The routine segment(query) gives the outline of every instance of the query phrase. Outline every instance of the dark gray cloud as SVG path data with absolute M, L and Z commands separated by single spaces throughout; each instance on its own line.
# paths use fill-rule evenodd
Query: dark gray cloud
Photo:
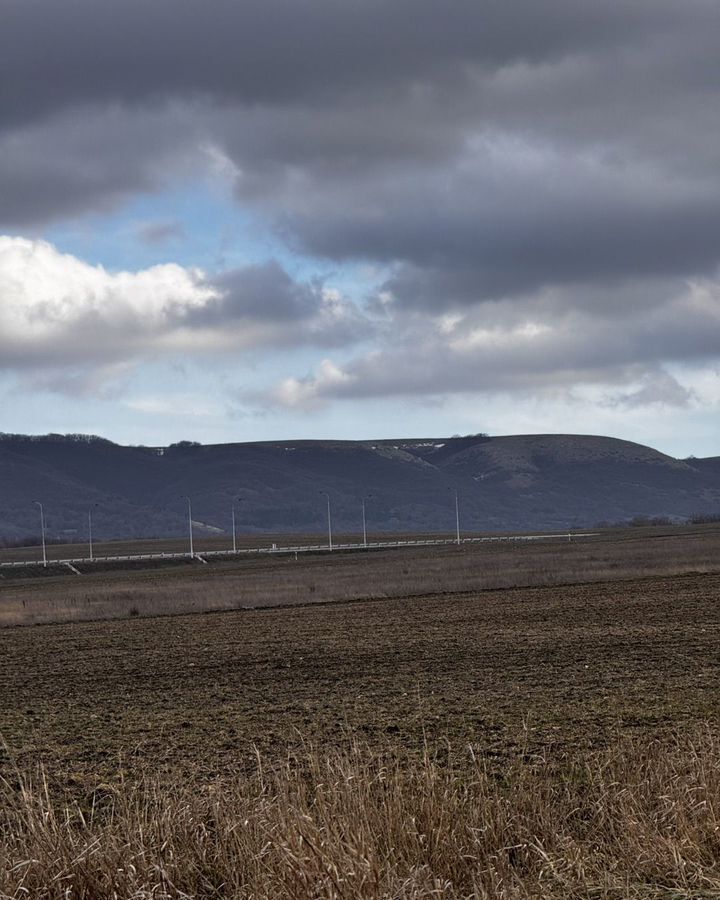
M 291 322 L 303 319 L 316 312 L 322 301 L 321 286 L 298 283 L 274 260 L 264 264 L 249 266 L 224 273 L 213 281 L 221 296 L 193 315 L 195 321 L 202 322 L 229 321 L 246 318 L 286 321 Z
M 523 160 L 488 158 L 473 162 L 471 171 L 438 174 L 431 179 L 366 186 L 357 205 L 337 203 L 335 214 L 310 210 L 286 217 L 288 232 L 302 235 L 304 247 L 335 259 L 367 258 L 401 265 L 384 286 L 405 304 L 430 308 L 500 298 L 555 284 L 609 282 L 641 277 L 713 272 L 718 260 L 717 232 L 720 225 L 720 186 L 707 179 L 693 183 L 635 165 L 617 169 L 596 161 L 567 160 L 554 154 L 525 165 Z
M 133 194 L 158 190 L 175 178 L 189 173 L 199 154 L 188 138 L 190 126 L 185 112 L 166 108 L 160 116 L 147 110 L 128 110 L 111 108 L 88 111 L 74 110 L 34 121 L 18 128 L 3 128 L 0 118 L 0 227 L 10 230 L 18 226 L 26 227 L 88 211 L 104 211 Z
M 275 259 L 263 264 L 251 265 L 221 273 L 207 282 L 215 296 L 201 306 L 182 309 L 179 319 L 194 328 L 203 327 L 214 328 L 260 327 L 268 328 L 273 340 L 266 341 L 277 346 L 307 344 L 330 347 L 355 343 L 372 335 L 375 329 L 370 320 L 354 305 L 319 279 L 310 282 L 295 280 Z
M 692 16 L 705 28 L 715 23 L 716 6 L 705 0 L 687 0 L 681 8 L 671 0 L 611 0 L 601 5 L 578 4 L 572 0 L 547 0 L 541 5 L 528 0 L 520 2 L 448 0 L 440 11 L 435 0 L 313 0 L 291 4 L 281 0 L 210 0 L 206 4 L 173 0 L 125 0 L 121 4 L 106 0 L 8 0 L 3 7 L 3 28 L 0 34 L 0 99 L 3 122 L 18 121 L 79 104 L 145 103 L 154 99 L 198 94 L 250 103 L 275 103 L 384 87 L 394 82 L 432 83 L 461 73 L 468 64 L 495 67 L 519 60 L 536 63 L 582 51 L 620 47 L 683 30 Z

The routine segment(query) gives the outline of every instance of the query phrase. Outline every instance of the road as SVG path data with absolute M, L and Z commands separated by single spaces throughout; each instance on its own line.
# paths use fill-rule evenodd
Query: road
M 208 558 L 217 558 L 242 557 L 267 554 L 290 554 L 364 550 L 477 543 L 518 542 L 562 540 L 566 541 L 596 536 L 597 532 L 581 533 L 569 533 L 510 535 L 461 538 L 427 539 L 346 543 L 333 544 L 332 548 L 328 544 L 279 546 L 273 543 L 270 547 L 249 548 L 234 550 L 213 550 L 197 552 L 168 552 L 122 555 L 74 557 L 48 560 L 47 566 L 63 566 L 71 568 L 75 566 L 130 561 L 151 561 L 193 558 L 204 564 Z M 42 567 L 43 559 L 1 562 L 0 569 Z

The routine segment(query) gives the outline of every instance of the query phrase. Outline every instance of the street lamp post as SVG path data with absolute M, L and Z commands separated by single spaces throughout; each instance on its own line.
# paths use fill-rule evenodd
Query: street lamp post
M 88 524 L 89 546 L 89 555 L 90 561 L 93 561 L 93 536 L 92 513 L 92 506 L 88 510 Z
M 236 525 L 236 521 L 235 502 L 242 502 L 242 498 L 238 498 L 233 499 L 232 510 L 232 531 L 233 549 L 233 553 L 237 553 Z
M 368 495 L 361 498 L 362 510 L 363 539 L 363 545 L 366 549 L 367 545 L 367 539 L 366 516 L 366 501 L 372 498 L 372 495 Z
M 459 502 L 458 493 L 457 488 L 454 489 L 455 501 L 456 527 L 456 542 L 458 546 L 461 544 L 460 534 Z
M 35 500 L 34 503 L 38 506 L 40 511 L 41 527 L 43 562 L 43 566 L 47 567 L 46 541 L 45 530 L 45 522 L 43 504 L 39 501 Z
M 184 496 L 181 498 L 186 500 L 188 505 L 188 516 L 189 538 L 189 550 L 191 559 L 194 558 L 193 535 L 192 512 L 191 500 L 188 496 Z
M 329 550 L 332 551 L 333 549 L 332 530 L 331 517 L 331 513 L 330 496 L 328 492 L 324 491 L 320 491 L 319 493 L 325 496 L 327 500 L 327 508 L 328 530 L 328 542 Z

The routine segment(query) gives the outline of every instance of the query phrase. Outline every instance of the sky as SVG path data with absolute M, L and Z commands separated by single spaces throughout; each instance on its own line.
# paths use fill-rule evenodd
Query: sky
M 349 0 L 0 0 L 0 432 L 97 434 L 122 443 L 161 445 L 184 439 L 204 442 L 570 432 L 609 435 L 645 443 L 678 457 L 720 454 L 720 3 L 709 0 Z

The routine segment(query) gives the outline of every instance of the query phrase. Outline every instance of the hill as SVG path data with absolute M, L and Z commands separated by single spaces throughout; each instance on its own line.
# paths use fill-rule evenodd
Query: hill
M 236 507 L 239 532 L 320 532 L 326 527 L 326 506 L 320 490 L 330 493 L 335 529 L 358 532 L 361 527 L 361 497 L 367 496 L 368 528 L 373 531 L 453 531 L 455 522 L 454 489 L 459 493 L 463 530 L 562 529 L 629 520 L 637 516 L 682 518 L 720 513 L 720 458 L 678 460 L 643 445 L 606 437 L 567 435 L 484 436 L 366 441 L 289 441 L 205 445 L 183 442 L 163 448 L 125 447 L 100 438 L 80 435 L 0 435 L 0 539 L 15 540 L 39 533 L 37 500 L 44 502 L 49 536 L 61 539 L 86 539 L 88 509 L 92 509 L 97 538 L 184 535 L 188 524 L 184 494 L 192 497 L 195 526 L 230 533 L 232 498 L 242 498 Z

